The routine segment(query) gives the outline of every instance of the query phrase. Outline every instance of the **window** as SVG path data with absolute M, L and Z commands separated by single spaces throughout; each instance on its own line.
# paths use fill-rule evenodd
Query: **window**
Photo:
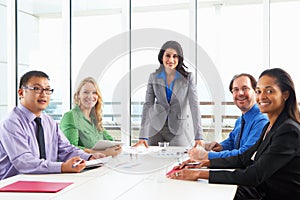
M 271 1 L 270 14 L 271 21 L 270 28 L 270 59 L 271 67 L 279 67 L 285 69 L 291 76 L 294 82 L 296 90 L 297 97 L 298 103 L 300 98 L 300 82 L 298 68 L 299 70 L 300 62 L 298 53 L 300 50 L 300 37 L 299 39 L 300 32 L 300 28 L 297 24 L 299 23 L 300 15 L 299 11 L 300 7 L 300 1 L 290 2 L 275 2 Z M 286 13 L 283 16 L 282 13 Z
M 204 101 L 201 110 L 203 115 L 209 118 L 203 118 L 203 126 L 207 131 L 206 138 L 209 140 L 221 139 L 227 138 L 227 134 L 231 131 L 234 126 L 236 118 L 241 115 L 240 110 L 232 103 L 232 96 L 228 88 L 231 79 L 234 75 L 242 73 L 248 73 L 257 78 L 260 73 L 263 69 L 263 33 L 263 5 L 262 3 L 234 5 L 226 4 L 218 4 L 207 6 L 202 2 L 198 0 L 197 31 L 198 45 L 199 50 L 198 54 L 205 50 L 213 64 L 209 71 L 207 69 L 209 62 L 198 58 L 198 73 L 203 76 L 204 81 L 198 81 L 198 86 L 200 101 Z M 213 130 L 216 135 L 210 134 Z M 207 90 L 203 90 L 206 84 Z M 213 120 L 209 119 L 212 115 Z M 209 102 L 213 103 L 210 106 Z
M 232 102 L 232 96 L 228 89 L 229 82 L 235 74 L 246 72 L 257 78 L 262 71 L 270 66 L 283 68 L 291 74 L 298 92 L 300 83 L 296 76 L 299 64 L 298 55 L 300 43 L 299 12 L 300 0 L 290 1 L 276 0 L 266 1 L 262 0 L 222 1 L 222 4 L 215 4 L 220 1 L 160 0 L 126 0 L 110 1 L 100 0 L 96 1 L 82 0 L 63 1 L 59 0 L 30 0 L 14 1 L 0 0 L 0 85 L 0 120 L 10 111 L 12 104 L 18 101 L 17 95 L 8 88 L 18 86 L 18 80 L 23 73 L 33 69 L 45 71 L 50 77 L 51 86 L 54 90 L 50 104 L 46 111 L 59 122 L 63 114 L 71 108 L 73 94 L 78 83 L 87 76 L 92 76 L 97 80 L 101 90 L 104 102 L 103 118 L 104 126 L 115 139 L 133 143 L 137 141 L 140 128 L 142 109 L 145 98 L 146 86 L 150 73 L 159 67 L 157 57 L 160 47 L 168 40 L 177 40 L 183 46 L 185 62 L 196 77 L 203 126 L 207 140 L 223 140 L 232 129 L 235 121 L 241 113 Z M 11 11 L 15 2 L 17 6 L 17 70 L 9 55 L 15 47 L 8 33 L 14 24 L 14 19 L 7 19 L 7 13 Z M 271 32 L 265 32 L 269 27 Z M 266 17 L 270 17 L 270 22 Z
M 138 140 L 140 127 L 143 104 L 145 100 L 146 88 L 150 73 L 152 73 L 159 68 L 158 54 L 161 47 L 167 40 L 175 40 L 179 42 L 183 49 L 185 62 L 191 72 L 195 73 L 195 58 L 192 52 L 193 51 L 195 44 L 191 35 L 195 34 L 190 13 L 190 1 L 186 0 L 180 1 L 144 1 L 134 0 L 131 5 L 132 11 L 132 41 L 131 45 L 132 49 L 131 60 L 131 122 L 131 131 L 132 135 L 131 139 L 133 144 Z
M 57 0 L 37 1 L 21 0 L 23 1 L 18 1 L 18 49 L 17 47 L 18 55 L 18 78 L 28 71 L 33 70 L 40 70 L 45 72 L 50 78 L 50 84 L 53 89 L 54 87 L 54 92 L 51 96 L 51 100 L 46 112 L 52 116 L 55 120 L 59 121 L 62 116 L 62 109 L 64 104 L 68 105 L 69 94 L 69 83 L 68 85 L 69 76 L 68 53 L 67 55 L 69 45 L 68 40 L 65 40 L 69 34 L 67 29 L 64 29 L 66 21 L 62 18 L 62 8 L 61 1 Z
M 124 98 L 123 94 L 128 90 L 128 79 L 123 79 L 128 75 L 129 71 L 128 54 L 129 50 L 127 48 L 128 39 L 122 40 L 123 36 L 124 28 L 123 16 L 126 11 L 122 8 L 123 4 L 121 2 L 76 0 L 72 2 L 72 66 L 72 94 L 81 80 L 89 76 L 94 77 L 98 82 L 104 102 L 103 115 L 103 126 L 107 129 L 109 134 L 116 140 L 122 140 L 121 130 L 125 129 L 126 122 L 122 119 L 128 119 L 128 109 L 124 111 L 128 102 L 128 98 Z
M 1 45 L 0 46 L 0 78 L 0 83 L 1 87 L 0 94 L 0 120 L 3 119 L 8 111 L 8 94 L 7 96 L 8 90 L 8 86 L 7 84 L 9 83 L 7 73 L 8 75 L 7 68 L 8 70 L 7 59 L 7 52 L 6 48 L 7 44 L 7 9 L 6 0 L 2 1 L 0 1 L 0 30 L 1 28 L 0 35 L 0 41 Z

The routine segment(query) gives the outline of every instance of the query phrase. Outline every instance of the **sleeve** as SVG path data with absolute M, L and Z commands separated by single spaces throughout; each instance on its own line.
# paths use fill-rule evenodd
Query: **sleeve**
M 218 152 L 209 152 L 208 155 L 208 159 L 223 158 L 227 157 L 232 156 L 238 155 L 238 150 L 234 148 L 235 136 L 236 138 L 237 131 L 235 128 L 229 135 L 227 139 L 226 139 L 220 143 L 222 145 L 223 149 L 222 151 Z
M 113 141 L 114 140 L 112 136 L 108 133 L 106 129 L 104 129 L 103 132 L 104 139 L 107 140 Z
M 240 134 L 235 130 L 233 130 L 230 134 L 228 138 L 222 142 L 220 143 L 223 147 L 223 151 L 219 152 L 209 152 L 208 157 L 209 159 L 222 158 L 233 156 L 235 156 L 244 152 L 256 143 L 260 136 L 264 127 L 267 122 L 267 118 L 258 117 L 257 119 L 253 121 L 251 126 L 247 129 L 249 130 L 247 134 L 242 138 L 242 145 L 239 149 L 235 149 L 234 146 L 237 134 Z
M 285 125 L 278 130 L 272 137 L 268 144 L 267 148 L 257 159 L 253 164 L 247 163 L 247 167 L 244 169 L 238 169 L 231 172 L 219 171 L 210 172 L 209 181 L 211 183 L 223 183 L 227 184 L 250 185 L 255 186 L 261 183 L 282 169 L 296 157 L 299 150 L 300 133 L 298 129 L 289 125 Z M 217 166 L 226 161 L 229 167 L 232 160 L 231 157 L 227 159 L 219 159 L 211 160 L 211 166 Z M 248 154 L 243 162 L 245 163 L 250 160 L 249 156 L 249 152 L 252 153 L 254 152 L 248 151 L 256 147 L 252 147 L 244 153 Z M 255 146 L 258 144 L 256 142 Z
M 62 119 L 61 120 L 60 124 L 60 128 L 63 133 L 67 138 L 70 142 L 72 144 L 75 146 L 80 147 L 78 148 L 82 149 L 86 148 L 83 146 L 79 146 L 79 131 L 75 124 L 72 111 L 68 111 L 70 112 L 65 113 Z
M 237 151 L 234 155 L 241 154 L 255 144 L 260 137 L 264 128 L 268 121 L 266 118 L 262 118 L 262 116 L 260 117 L 256 117 L 252 124 L 249 128 L 248 135 L 247 133 L 246 137 L 242 137 L 242 145 Z
M 203 135 L 202 132 L 203 132 L 202 128 L 201 115 L 199 102 L 197 93 L 197 89 L 196 85 L 194 81 L 194 78 L 192 73 L 191 72 L 189 76 L 188 93 L 188 98 L 191 112 L 192 116 L 193 124 L 194 129 L 195 139 L 203 139 Z
M 237 133 L 236 129 L 234 129 L 229 135 L 227 139 L 226 139 L 220 143 L 222 146 L 224 151 L 225 150 L 232 150 L 234 147 L 234 143 L 235 137 Z
M 150 121 L 149 116 L 149 112 L 151 112 L 151 108 L 153 108 L 154 102 L 156 97 L 155 94 L 153 87 L 152 79 L 153 74 L 151 74 L 148 81 L 146 93 L 145 102 L 143 106 L 142 117 L 141 124 L 141 128 L 139 136 L 139 138 L 148 138 L 148 131 L 147 126 L 149 126 Z
M 10 168 L 5 169 L 11 171 L 12 165 L 18 173 L 30 174 L 43 173 L 57 173 L 61 172 L 61 168 L 62 162 L 54 162 L 47 160 L 39 159 L 38 153 L 38 146 L 34 142 L 35 138 L 32 138 L 32 134 L 36 133 L 31 133 L 30 129 L 24 129 L 24 125 L 22 123 L 19 119 L 10 119 L 2 123 L 0 132 L 1 130 L 0 138 L 2 147 L 7 155 L 8 159 L 7 163 L 10 161 L 11 165 L 6 165 Z
M 58 155 L 59 161 L 65 162 L 67 160 L 75 156 L 79 156 L 85 160 L 88 160 L 90 156 L 90 154 L 86 153 L 81 149 L 73 145 L 72 144 L 71 146 L 69 141 L 59 128 L 57 126 L 56 132 L 58 136 Z
M 251 157 L 258 147 L 258 146 L 260 142 L 258 140 L 258 142 L 242 154 L 241 154 L 234 156 L 223 158 L 210 159 L 210 168 L 224 169 L 232 169 L 241 168 L 241 169 L 245 168 L 250 165 L 254 163 L 253 162 L 251 159 Z

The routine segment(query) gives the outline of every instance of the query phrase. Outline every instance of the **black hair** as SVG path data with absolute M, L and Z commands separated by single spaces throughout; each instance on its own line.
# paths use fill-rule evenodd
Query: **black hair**
M 46 79 L 50 80 L 48 75 L 45 73 L 41 71 L 37 71 L 33 70 L 34 71 L 30 71 L 26 73 L 21 77 L 19 85 L 19 89 L 23 87 L 22 86 L 28 85 L 27 84 L 30 79 L 30 78 L 35 77 L 39 77 L 48 78 Z
M 285 102 L 285 109 L 287 110 L 288 114 L 291 118 L 299 123 L 300 123 L 300 117 L 298 105 L 296 97 L 295 89 L 293 81 L 290 75 L 284 70 L 280 68 L 271 68 L 273 69 L 268 69 L 262 72 L 260 76 L 258 77 L 260 78 L 263 76 L 268 76 L 272 77 L 276 79 L 275 82 L 278 86 L 280 88 L 281 92 L 289 91 L 289 96 L 287 100 Z
M 186 78 L 188 76 L 189 72 L 186 71 L 187 67 L 188 68 L 183 62 L 184 58 L 183 55 L 183 51 L 181 45 L 176 41 L 168 41 L 164 43 L 160 50 L 158 55 L 158 59 L 161 65 L 163 64 L 163 56 L 165 52 L 165 50 L 169 48 L 173 49 L 177 52 L 178 58 L 178 65 L 176 66 L 176 70 L 180 73 Z M 184 69 L 185 67 L 186 69 Z

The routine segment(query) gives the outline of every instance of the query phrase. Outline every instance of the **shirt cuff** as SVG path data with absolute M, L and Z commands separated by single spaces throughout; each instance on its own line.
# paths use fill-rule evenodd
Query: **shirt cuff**
M 211 159 L 219 158 L 218 154 L 219 156 L 219 152 L 208 152 L 208 157 L 209 161 Z
M 195 140 L 204 140 L 203 136 L 201 136 L 203 135 L 199 133 L 195 135 Z
M 49 162 L 49 169 L 51 169 L 51 172 L 56 173 L 61 173 L 61 167 L 63 163 L 64 162 Z

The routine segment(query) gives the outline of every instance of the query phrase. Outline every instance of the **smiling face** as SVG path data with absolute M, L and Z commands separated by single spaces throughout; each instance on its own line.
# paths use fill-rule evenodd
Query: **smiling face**
M 20 103 L 29 110 L 37 116 L 39 116 L 43 110 L 45 110 L 48 105 L 50 101 L 50 95 L 47 95 L 44 91 L 41 93 L 35 93 L 33 90 L 21 88 L 18 90 L 18 94 L 20 99 Z M 50 89 L 50 87 L 48 79 L 43 77 L 38 77 L 32 76 L 24 86 L 33 87 L 47 88 Z
M 250 78 L 246 76 L 240 76 L 233 81 L 232 86 L 232 90 L 233 100 L 235 104 L 242 112 L 243 113 L 245 113 L 252 108 L 252 107 L 255 103 L 255 92 L 253 88 L 252 87 Z
M 170 69 L 175 69 L 177 67 L 179 60 L 178 55 L 176 51 L 177 50 L 175 50 L 171 48 L 167 48 L 164 53 L 163 56 L 163 66 L 164 64 L 165 68 Z
M 271 118 L 276 119 L 277 118 L 284 108 L 285 104 L 285 102 L 289 96 L 289 95 L 288 91 L 282 92 L 276 82 L 276 79 L 267 75 L 263 75 L 258 81 L 256 89 L 256 100 L 262 113 L 267 113 L 271 122 Z
M 92 83 L 88 82 L 86 82 L 81 88 L 78 95 L 78 98 L 80 102 L 79 105 L 80 105 L 79 107 L 83 110 L 90 110 L 94 107 L 97 102 L 98 98 L 97 91 L 95 87 Z

